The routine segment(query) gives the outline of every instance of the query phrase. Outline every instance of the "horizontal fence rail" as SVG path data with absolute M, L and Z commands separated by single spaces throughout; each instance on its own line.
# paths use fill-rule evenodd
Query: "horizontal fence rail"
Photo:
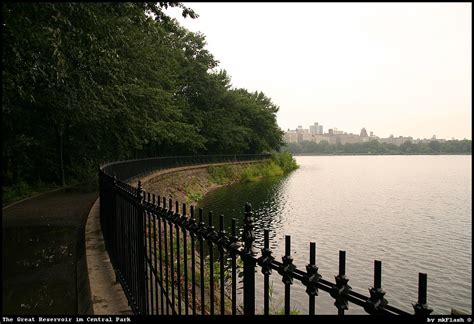
M 250 203 L 245 204 L 242 237 L 237 236 L 236 219 L 232 219 L 231 233 L 226 233 L 224 226 L 224 216 L 220 215 L 217 229 L 212 212 L 207 213 L 166 198 L 145 192 L 139 180 L 136 188 L 126 182 L 158 170 L 181 166 L 229 162 L 240 162 L 270 159 L 270 154 L 254 155 L 182 156 L 114 162 L 99 167 L 100 197 L 100 219 L 103 236 L 117 279 L 121 284 L 134 313 L 144 315 L 193 315 L 236 314 L 253 315 L 257 313 L 255 301 L 256 297 L 255 273 L 258 268 L 263 275 L 263 314 L 270 315 L 270 276 L 278 275 L 284 285 L 284 315 L 290 315 L 291 288 L 295 280 L 306 288 L 309 315 L 315 315 L 316 298 L 321 290 L 329 294 L 333 299 L 339 315 L 343 315 L 351 303 L 361 307 L 369 314 L 389 314 L 408 315 L 409 313 L 389 305 L 382 287 L 382 261 L 374 260 L 374 280 L 369 297 L 354 291 L 348 283 L 349 279 L 346 273 L 346 251 L 339 251 L 339 270 L 334 283 L 321 277 L 316 261 L 316 242 L 310 242 L 309 261 L 304 269 L 298 269 L 293 263 L 291 252 L 291 236 L 285 236 L 285 253 L 279 262 L 270 249 L 269 231 L 265 229 L 263 247 L 258 254 L 253 246 L 255 239 L 253 213 Z M 427 305 L 427 274 L 419 272 L 418 301 L 412 305 L 415 315 L 429 315 L 433 310 Z M 242 303 L 238 299 L 237 286 L 241 275 L 243 284 Z

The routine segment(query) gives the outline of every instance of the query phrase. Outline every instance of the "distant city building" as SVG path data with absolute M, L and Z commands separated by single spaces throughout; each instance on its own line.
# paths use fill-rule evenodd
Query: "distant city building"
M 395 137 L 392 135 L 388 138 L 382 138 L 378 139 L 380 143 L 394 144 L 395 145 L 399 146 L 408 141 L 409 142 L 413 142 L 413 138 L 411 137 L 402 137 L 404 136 Z
M 319 129 L 320 131 L 320 127 L 316 121 L 314 124 L 314 125 L 309 126 L 309 133 L 312 135 L 320 134 Z
M 312 136 L 313 135 L 323 134 L 323 125 L 319 125 L 318 122 L 315 122 L 314 125 L 309 126 L 309 132 Z
M 345 132 L 334 127 L 328 130 L 328 133 L 324 134 L 323 131 L 323 126 L 316 122 L 309 127 L 309 129 L 305 129 L 300 125 L 294 130 L 288 129 L 284 136 L 285 143 L 301 143 L 304 141 L 309 141 L 317 143 L 324 141 L 328 142 L 330 144 L 334 144 L 338 143 L 342 144 L 355 143 L 364 143 L 372 140 L 376 140 L 381 143 L 393 144 L 398 146 L 408 141 L 414 143 L 428 143 L 431 141 L 435 140 L 439 142 L 444 142 L 445 140 L 436 138 L 435 134 L 431 139 L 417 139 L 415 140 L 411 137 L 400 136 L 396 137 L 392 134 L 387 138 L 380 138 L 374 135 L 373 131 L 370 131 L 370 136 L 368 136 L 366 129 L 362 128 L 359 135 Z
M 343 144 L 351 143 L 352 144 L 356 143 L 360 143 L 364 140 L 358 135 L 345 133 L 345 134 L 340 135 L 336 135 L 337 142 Z
M 299 143 L 303 141 L 311 141 L 313 135 L 309 134 L 309 132 L 302 132 L 304 133 L 300 133 L 296 134 L 298 135 L 298 141 Z
M 332 143 L 334 141 L 334 137 L 327 134 L 315 134 L 317 135 L 313 135 L 312 140 L 317 143 L 319 143 L 323 141 L 327 141 L 328 143 Z
M 297 131 L 296 129 L 297 133 L 301 134 L 306 133 L 310 134 L 309 133 L 309 130 L 307 129 L 303 129 L 302 126 L 298 126 Z
M 333 127 L 333 134 L 335 135 L 339 135 L 345 133 L 341 130 L 339 130 L 335 127 Z
M 287 143 L 297 143 L 298 141 L 298 132 L 297 134 L 296 130 L 288 130 L 284 135 L 284 141 Z

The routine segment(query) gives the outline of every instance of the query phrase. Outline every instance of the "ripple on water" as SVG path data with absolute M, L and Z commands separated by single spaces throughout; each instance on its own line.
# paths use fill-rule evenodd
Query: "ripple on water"
M 428 302 L 436 314 L 448 314 L 453 307 L 468 311 L 472 309 L 472 280 L 471 156 L 309 156 L 296 158 L 301 167 L 288 176 L 268 179 L 255 183 L 234 185 L 211 192 L 199 206 L 224 214 L 229 221 L 225 224 L 230 227 L 230 219 L 236 216 L 240 227 L 242 223 L 243 204 L 247 201 L 252 203 L 255 214 L 256 248 L 262 248 L 263 229 L 270 229 L 271 248 L 279 261 L 284 251 L 284 235 L 291 235 L 292 254 L 296 265 L 303 270 L 309 258 L 309 241 L 317 242 L 317 261 L 320 271 L 325 279 L 332 281 L 338 270 L 338 250 L 347 250 L 347 274 L 354 289 L 366 295 L 373 281 L 373 260 L 383 260 L 382 282 L 390 304 L 410 312 L 417 297 L 418 272 L 426 272 L 428 276 Z M 316 311 L 321 314 L 336 314 L 331 297 L 326 292 L 317 297 Z M 292 301 L 299 310 L 307 311 L 307 296 L 303 287 L 292 286 Z M 283 288 L 279 275 L 273 275 L 275 302 L 283 297 Z M 360 314 L 365 312 L 357 307 L 351 307 L 349 314 Z

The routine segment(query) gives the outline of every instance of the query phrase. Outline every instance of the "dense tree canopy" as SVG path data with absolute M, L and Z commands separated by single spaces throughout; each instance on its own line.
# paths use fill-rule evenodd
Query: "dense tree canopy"
M 436 141 L 414 143 L 408 141 L 398 146 L 394 144 L 386 143 L 380 143 L 377 139 L 363 143 L 330 144 L 326 141 L 322 141 L 318 143 L 309 141 L 304 141 L 300 143 L 290 143 L 284 146 L 281 150 L 296 154 L 471 154 L 472 150 L 472 141 L 468 140 L 451 140 L 442 142 Z
M 2 3 L 3 64 L 2 79 L 2 126 L 3 160 L 2 175 L 6 185 L 22 181 L 31 184 L 38 182 L 61 182 L 90 177 L 100 161 L 177 154 L 256 153 L 278 149 L 282 144 L 282 132 L 276 124 L 277 106 L 262 93 L 232 88 L 230 78 L 225 71 L 218 69 L 218 62 L 207 49 L 204 35 L 186 30 L 163 12 L 164 7 L 175 6 L 181 8 L 183 16 L 198 17 L 192 10 L 179 3 Z

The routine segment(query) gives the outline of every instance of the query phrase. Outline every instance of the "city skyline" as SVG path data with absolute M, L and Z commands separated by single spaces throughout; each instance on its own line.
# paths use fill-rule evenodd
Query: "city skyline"
M 365 126 L 361 126 L 358 130 L 349 130 L 343 129 L 335 125 L 331 127 L 327 126 L 323 123 L 317 122 L 313 122 L 313 124 L 309 124 L 306 128 L 304 123 L 299 124 L 295 127 L 291 128 L 283 129 L 284 132 L 296 130 L 300 127 L 305 130 L 311 132 L 311 128 L 315 123 L 324 128 L 324 132 L 318 134 L 328 134 L 329 129 L 335 129 L 340 132 L 350 134 L 358 135 L 362 129 L 366 129 L 367 133 L 371 133 L 375 136 L 382 138 L 389 138 L 390 136 L 397 137 L 411 137 L 414 139 L 432 139 L 433 136 L 437 139 L 453 140 L 451 139 L 460 140 L 467 139 L 471 140 L 471 138 L 454 138 L 456 137 L 444 138 L 439 136 L 434 132 L 430 136 L 422 137 L 417 137 L 410 134 L 404 134 L 393 132 L 388 132 L 386 136 L 383 136 L 386 134 L 378 134 L 369 127 Z
M 377 141 L 380 143 L 393 144 L 397 146 L 410 142 L 414 144 L 423 143 L 431 143 L 432 141 L 441 142 L 446 142 L 451 140 L 455 140 L 454 138 L 448 139 L 437 137 L 435 133 L 429 138 L 415 138 L 412 136 L 407 136 L 391 134 L 385 137 L 379 136 L 369 129 L 369 131 L 364 127 L 361 128 L 359 133 L 348 132 L 337 127 L 327 128 L 325 133 L 324 130 L 324 125 L 315 122 L 307 128 L 303 128 L 301 124 L 295 129 L 289 129 L 284 132 L 283 139 L 285 144 L 312 142 L 318 143 L 325 142 L 329 144 L 349 144 L 366 143 L 372 141 Z M 455 141 L 464 141 L 458 139 Z
M 175 17 L 187 29 L 205 34 L 208 49 L 220 63 L 219 68 L 226 70 L 231 77 L 233 87 L 265 92 L 280 109 L 277 115 L 278 125 L 285 130 L 310 120 L 326 120 L 326 125 L 334 125 L 355 132 L 353 125 L 365 125 L 381 136 L 388 136 L 392 133 L 407 134 L 417 138 L 428 138 L 435 134 L 442 138 L 472 139 L 472 72 L 472 3 L 234 3 L 189 3 L 190 7 L 200 16 L 196 19 L 185 19 L 176 12 Z M 240 23 L 245 16 L 245 24 Z

